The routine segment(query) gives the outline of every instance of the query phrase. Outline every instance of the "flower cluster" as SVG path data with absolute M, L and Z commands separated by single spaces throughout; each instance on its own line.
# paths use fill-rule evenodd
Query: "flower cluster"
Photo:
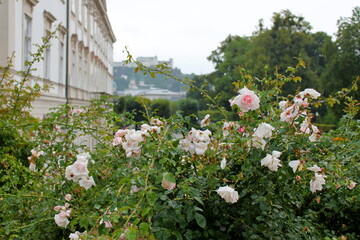
M 63 206 L 55 206 L 54 209 L 55 211 L 60 212 L 54 216 L 55 223 L 60 227 L 62 227 L 66 228 L 67 226 L 70 222 L 68 219 L 69 216 L 70 218 L 71 210 L 72 209 L 69 209 L 70 204 L 68 203 L 67 203 Z M 69 198 L 68 194 L 65 198 Z
M 234 98 L 235 99 L 229 100 L 231 106 L 235 105 L 239 107 L 240 108 L 242 112 L 247 112 L 250 110 L 255 110 L 259 108 L 260 107 L 259 102 L 260 104 L 260 101 L 257 95 L 252 91 L 245 87 L 240 90 L 239 91 L 239 95 Z
M 74 240 L 79 240 L 81 236 L 85 236 L 86 235 L 86 231 L 82 233 L 78 232 L 80 231 L 75 231 L 75 233 L 71 233 L 69 236 L 69 239 Z
M 87 153 L 84 153 L 77 155 L 77 159 L 74 164 L 70 165 L 66 167 L 65 176 L 67 180 L 71 180 L 75 182 L 79 182 L 79 185 L 87 190 L 88 189 L 95 184 L 94 180 L 92 176 L 88 176 L 89 172 L 87 168 L 88 164 L 88 160 L 91 156 Z
M 234 132 L 235 130 L 241 132 L 242 132 L 246 129 L 243 127 L 242 127 L 235 122 L 224 122 L 222 130 L 223 130 L 223 136 L 225 137 L 229 135 L 231 133 L 229 132 Z
M 104 221 L 104 219 L 101 219 L 99 223 L 99 224 L 103 224 L 104 223 L 106 229 L 107 228 L 112 228 L 113 226 L 111 222 L 107 220 L 106 222 L 106 220 Z M 110 215 L 110 213 L 107 213 L 107 215 Z
M 163 123 L 159 120 L 153 118 L 152 123 L 155 125 L 159 125 L 157 126 L 151 126 L 147 124 L 142 124 L 141 126 L 141 130 L 129 129 L 122 129 L 118 130 L 115 134 L 115 138 L 113 140 L 113 146 L 116 146 L 121 145 L 123 149 L 124 149 L 126 153 L 126 157 L 140 156 L 141 152 L 141 142 L 145 141 L 145 136 L 147 136 L 152 132 L 159 133 L 160 131 L 160 127 Z
M 190 152 L 193 156 L 195 154 L 200 155 L 204 155 L 205 151 L 206 151 L 211 139 L 210 138 L 211 132 L 208 130 L 203 131 L 192 128 L 192 129 L 184 139 L 180 140 L 181 147 L 186 151 Z
M 39 157 L 40 156 L 46 154 L 42 151 L 40 151 L 33 149 L 31 151 L 31 156 L 28 157 L 29 163 L 29 170 L 31 171 L 35 171 L 36 167 L 36 162 L 35 162 Z
M 294 123 L 292 122 L 298 118 L 298 117 L 302 115 L 302 116 L 306 116 L 305 112 L 300 112 L 300 107 L 294 104 L 295 105 L 291 105 L 291 106 L 281 110 L 283 110 L 283 111 L 280 116 L 281 121 L 283 121 L 289 123 Z
M 70 112 L 71 115 L 79 115 L 86 112 L 86 110 L 82 108 L 74 108 L 76 109 L 71 109 Z

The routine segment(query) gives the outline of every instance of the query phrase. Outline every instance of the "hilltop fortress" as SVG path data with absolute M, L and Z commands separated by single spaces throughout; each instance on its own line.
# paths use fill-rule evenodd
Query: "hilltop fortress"
M 169 61 L 159 61 L 157 56 L 153 56 L 155 57 L 140 57 L 136 58 L 136 61 L 140 62 L 146 66 L 147 67 L 155 66 L 159 64 L 164 64 L 165 62 L 169 68 L 173 69 L 173 59 L 171 58 L 170 57 Z M 136 64 L 132 62 L 127 64 L 125 64 L 125 61 L 120 61 L 122 62 L 114 62 L 114 67 L 124 67 L 135 68 L 136 66 Z

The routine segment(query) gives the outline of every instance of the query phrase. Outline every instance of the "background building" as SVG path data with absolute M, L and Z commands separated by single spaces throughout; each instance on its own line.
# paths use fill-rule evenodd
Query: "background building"
M 165 75 L 159 74 L 152 76 L 135 71 L 136 63 L 132 62 L 125 64 L 125 60 L 120 62 L 114 62 L 114 78 L 115 88 L 114 95 L 123 96 L 129 95 L 134 96 L 143 96 L 151 100 L 160 98 L 175 101 L 181 99 L 186 98 L 187 85 L 183 83 Z M 180 69 L 173 67 L 173 59 L 171 58 L 167 61 L 159 61 L 157 56 L 152 57 L 139 57 L 135 59 L 147 67 L 153 67 L 159 64 L 165 64 L 170 68 L 172 76 L 178 79 L 189 78 L 191 79 L 195 76 L 188 74 L 183 74 Z
M 167 64 L 167 67 L 172 68 L 174 68 L 173 63 L 173 59 L 171 58 L 170 57 L 169 61 L 159 61 L 157 56 L 153 56 L 155 57 L 138 57 L 137 56 L 136 61 L 141 62 L 144 66 L 149 67 L 155 66 L 159 64 Z M 122 62 L 117 62 L 116 61 L 115 66 L 120 67 L 127 67 L 132 68 L 136 67 L 136 64 L 132 62 L 125 64 L 125 61 L 120 61 Z
M 44 37 L 51 31 L 58 27 L 57 36 L 51 40 L 51 47 L 44 52 L 44 60 L 34 65 L 36 70 L 32 72 L 32 81 L 36 81 L 42 84 L 51 84 L 52 88 L 33 104 L 33 116 L 42 117 L 50 108 L 66 103 L 76 106 L 89 104 L 90 99 L 95 98 L 100 95 L 113 93 L 113 44 L 116 40 L 107 15 L 106 0 L 7 0 L 0 3 L 0 66 L 6 66 L 8 57 L 15 52 L 14 73 L 25 69 L 24 62 L 31 60 L 31 53 L 37 52 L 35 44 L 41 44 Z

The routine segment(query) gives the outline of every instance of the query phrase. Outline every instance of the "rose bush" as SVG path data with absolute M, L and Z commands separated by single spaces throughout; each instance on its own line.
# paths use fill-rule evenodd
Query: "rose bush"
M 287 77 L 277 74 L 274 79 L 261 79 L 261 89 L 248 74 L 239 76 L 240 80 L 234 87 L 241 89 L 231 102 L 233 110 L 238 113 L 238 120 L 229 122 L 224 113 L 224 120 L 211 123 L 211 116 L 206 116 L 200 127 L 191 128 L 190 118 L 177 114 L 167 119 L 159 119 L 149 111 L 146 101 L 142 101 L 147 121 L 135 123 L 129 114 L 119 115 L 112 111 L 112 100 L 94 101 L 90 107 L 78 109 L 70 106 L 63 106 L 48 114 L 44 120 L 24 126 L 8 118 L 3 118 L 2 132 L 12 128 L 28 143 L 26 158 L 1 149 L 0 209 L 1 213 L 0 235 L 7 239 L 272 239 L 355 239 L 359 237 L 358 218 L 360 211 L 359 196 L 360 167 L 359 163 L 360 123 L 354 117 L 359 108 L 357 100 L 348 98 L 348 110 L 339 129 L 323 134 L 312 122 L 312 109 L 326 101 L 314 89 L 306 89 L 301 92 L 294 92 L 294 96 L 280 97 L 281 87 L 285 82 L 297 79 L 292 70 Z M 162 72 L 163 68 L 145 71 Z M 130 126 L 141 126 L 134 129 Z

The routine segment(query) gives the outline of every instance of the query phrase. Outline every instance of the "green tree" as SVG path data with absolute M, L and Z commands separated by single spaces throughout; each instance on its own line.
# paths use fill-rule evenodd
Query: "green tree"
M 155 99 L 151 101 L 151 109 L 153 113 L 157 116 L 163 117 L 165 118 L 169 118 L 170 116 L 170 101 L 167 99 Z
M 353 8 L 352 17 L 342 18 L 338 21 L 338 30 L 336 36 L 336 41 L 332 43 L 328 43 L 325 50 L 325 57 L 329 63 L 328 66 L 327 71 L 322 80 L 324 87 L 325 94 L 331 94 L 345 87 L 348 88 L 355 79 L 360 76 L 360 7 Z
M 146 119 L 145 116 L 145 109 L 143 105 L 138 101 L 136 96 L 125 96 L 125 111 L 129 113 L 133 113 L 134 119 L 134 121 L 142 121 Z
M 252 74 L 260 80 L 256 81 L 261 89 L 261 80 L 266 76 L 268 71 L 271 72 L 276 68 L 281 73 L 285 73 L 288 66 L 295 65 L 298 57 L 305 61 L 307 68 L 298 73 L 303 80 L 301 84 L 301 88 L 309 87 L 318 88 L 320 81 L 320 76 L 324 71 L 326 63 L 322 52 L 324 44 L 332 39 L 324 32 L 310 33 L 311 26 L 303 17 L 292 14 L 288 9 L 279 13 L 274 13 L 272 20 L 272 26 L 269 28 L 264 28 L 262 21 L 259 22 L 258 30 L 250 37 L 228 36 L 212 54 L 207 58 L 215 64 L 216 71 L 211 74 L 211 82 L 215 87 L 215 92 L 219 93 L 218 102 L 223 106 L 229 107 L 228 99 L 233 95 L 233 83 L 240 79 L 239 69 L 242 67 L 252 70 Z M 300 83 L 287 83 L 284 90 L 284 94 L 292 93 L 294 89 L 300 88 Z
M 206 98 L 204 97 L 203 93 L 196 89 L 200 89 L 206 92 L 211 96 L 215 96 L 215 94 L 213 90 L 214 89 L 214 85 L 209 82 L 209 79 L 211 79 L 211 74 L 209 75 L 200 75 L 194 76 L 193 81 L 193 83 L 195 87 L 190 86 L 187 95 L 188 98 L 196 99 L 199 103 L 199 110 L 206 110 L 210 107 L 207 105 L 211 102 Z
M 230 109 L 230 106 L 228 100 L 233 96 L 234 92 L 234 88 L 233 83 L 239 80 L 240 75 L 237 71 L 240 66 L 244 66 L 247 62 L 245 53 L 249 50 L 249 48 L 252 43 L 250 37 L 245 37 L 233 36 L 229 35 L 220 45 L 217 49 L 212 52 L 208 59 L 215 64 L 215 72 L 208 75 L 209 81 L 214 88 L 216 94 L 217 92 L 217 100 L 220 105 L 228 108 L 226 109 Z
M 124 112 L 125 110 L 125 97 L 121 97 L 117 99 L 114 102 L 114 109 L 115 113 L 120 114 Z
M 188 116 L 192 114 L 197 114 L 197 113 L 199 109 L 199 104 L 197 100 L 196 99 L 186 98 L 188 99 L 183 99 L 179 100 L 178 107 L 179 110 L 182 111 L 182 115 L 184 116 Z
M 341 18 L 338 22 L 338 29 L 335 42 L 327 42 L 324 47 L 324 55 L 328 63 L 326 71 L 322 77 L 322 90 L 325 96 L 332 95 L 344 88 L 350 88 L 353 81 L 360 77 L 360 72 L 360 7 L 354 7 L 351 17 Z M 342 116 L 343 107 L 336 106 L 332 108 L 327 107 L 327 122 L 334 123 Z M 358 99 L 360 96 L 359 92 L 351 94 Z

